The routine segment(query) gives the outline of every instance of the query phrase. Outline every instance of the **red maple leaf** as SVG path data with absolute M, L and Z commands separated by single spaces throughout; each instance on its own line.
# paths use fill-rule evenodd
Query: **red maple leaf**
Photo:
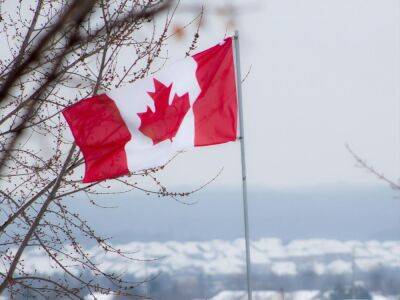
M 152 139 L 154 145 L 168 139 L 171 141 L 175 136 L 186 114 L 190 107 L 189 97 L 188 92 L 181 96 L 175 94 L 171 105 L 169 105 L 169 98 L 172 86 L 172 82 L 168 87 L 156 79 L 153 79 L 155 88 L 155 92 L 148 92 L 148 95 L 153 99 L 155 106 L 155 111 L 154 113 L 148 105 L 147 107 L 147 111 L 142 113 L 137 113 L 141 120 L 141 124 L 139 130 L 144 134 Z

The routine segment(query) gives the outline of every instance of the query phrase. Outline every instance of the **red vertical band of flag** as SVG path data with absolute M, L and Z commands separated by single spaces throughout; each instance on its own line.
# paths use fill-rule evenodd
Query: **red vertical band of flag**
M 83 154 L 85 161 L 85 176 L 82 182 L 91 182 L 118 177 L 129 173 L 125 148 L 126 143 L 131 139 L 131 135 L 114 102 L 105 94 L 101 94 L 81 101 L 69 107 L 62 112 L 71 129 L 76 142 Z
M 193 110 L 195 122 L 195 146 L 204 146 L 224 143 L 236 140 L 237 134 L 237 101 L 235 73 L 232 42 L 232 38 L 226 38 L 223 44 L 217 45 L 193 56 L 198 65 L 197 67 L 196 76 L 200 86 L 201 92 L 199 96 L 193 105 Z

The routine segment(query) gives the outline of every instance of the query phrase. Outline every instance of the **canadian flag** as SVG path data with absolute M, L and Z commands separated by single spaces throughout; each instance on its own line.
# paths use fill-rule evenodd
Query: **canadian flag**
M 237 136 L 237 99 L 232 37 L 215 46 L 176 63 L 170 68 L 155 75 L 118 89 L 81 100 L 63 111 L 63 115 L 68 123 L 77 144 L 81 149 L 85 162 L 85 174 L 83 182 L 87 183 L 114 178 L 144 169 L 162 166 L 178 152 L 195 147 L 212 145 L 235 141 Z

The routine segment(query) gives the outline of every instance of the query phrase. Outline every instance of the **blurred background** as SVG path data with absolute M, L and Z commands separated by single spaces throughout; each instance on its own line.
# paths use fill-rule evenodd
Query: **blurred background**
M 164 53 L 167 66 L 185 57 L 196 31 L 200 34 L 194 52 L 203 50 L 217 43 L 238 29 L 240 34 L 245 136 L 248 171 L 252 277 L 255 299 L 400 299 L 400 191 L 357 162 L 346 145 L 376 171 L 395 183 L 400 183 L 400 2 L 396 0 L 311 0 L 219 1 L 181 0 Z M 130 251 L 137 251 L 137 260 L 131 264 L 98 255 L 89 241 L 86 245 L 101 266 L 110 271 L 123 271 L 126 276 L 135 280 L 148 280 L 141 288 L 142 293 L 154 299 L 171 300 L 203 299 L 224 300 L 246 299 L 244 234 L 241 192 L 240 151 L 238 142 L 214 147 L 207 147 L 179 155 L 158 177 L 172 191 L 192 191 L 218 175 L 208 186 L 180 201 L 133 192 L 110 195 L 99 195 L 91 199 L 82 194 L 70 200 L 71 209 L 81 213 L 96 230 L 111 238 L 112 243 Z M 41 254 L 31 252 L 28 267 L 52 275 L 52 270 L 41 258 Z M 91 200 L 106 208 L 89 206 Z M 99 299 L 115 299 L 98 294 Z

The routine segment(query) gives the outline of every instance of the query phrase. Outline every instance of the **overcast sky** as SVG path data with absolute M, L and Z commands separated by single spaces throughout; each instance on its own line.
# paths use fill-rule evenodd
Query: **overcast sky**
M 236 26 L 240 31 L 242 73 L 246 73 L 251 65 L 251 71 L 243 86 L 244 96 L 244 112 L 249 184 L 272 188 L 343 184 L 375 184 L 380 183 L 373 176 L 358 168 L 345 148 L 345 143 L 349 143 L 355 151 L 388 176 L 396 180 L 400 175 L 400 58 L 400 2 L 392 0 L 332 0 L 328 1 L 310 0 L 269 0 L 265 1 L 235 1 L 244 13 L 239 15 Z M 240 158 L 239 145 L 235 143 L 196 151 L 182 155 L 163 175 L 167 182 L 174 185 L 202 183 L 224 167 L 224 171 L 215 184 L 222 185 L 237 185 L 240 181 Z M 200 32 L 199 50 L 205 49 L 223 38 L 226 31 L 226 19 L 216 15 L 206 15 L 205 25 Z M 171 62 L 181 54 L 182 43 L 176 42 L 169 45 Z M 209 0 L 206 11 L 218 3 Z M 204 2 L 186 0 L 182 4 Z M 180 15 L 180 19 L 185 19 L 187 15 Z
M 242 74 L 252 68 L 243 85 L 246 152 L 249 185 L 278 188 L 344 184 L 349 185 L 373 185 L 381 183 L 373 176 L 355 166 L 355 162 L 345 148 L 345 143 L 349 143 L 355 151 L 377 169 L 395 181 L 400 177 L 400 0 L 253 0 L 219 1 L 205 0 L 182 0 L 175 24 L 183 25 L 196 15 L 188 6 L 205 4 L 205 22 L 201 29 L 197 52 L 207 48 L 223 39 L 227 31 L 227 17 L 216 13 L 227 4 L 235 4 L 238 14 L 235 25 L 228 29 L 229 35 L 236 26 L 240 31 Z M 224 168 L 214 186 L 240 186 L 240 154 L 238 142 L 224 145 L 203 148 L 183 154 L 162 174 L 161 179 L 170 186 L 196 186 L 207 181 Z M 186 40 L 168 40 L 168 65 L 183 58 L 192 38 L 188 33 Z M 189 33 L 196 29 L 193 25 L 188 27 Z

